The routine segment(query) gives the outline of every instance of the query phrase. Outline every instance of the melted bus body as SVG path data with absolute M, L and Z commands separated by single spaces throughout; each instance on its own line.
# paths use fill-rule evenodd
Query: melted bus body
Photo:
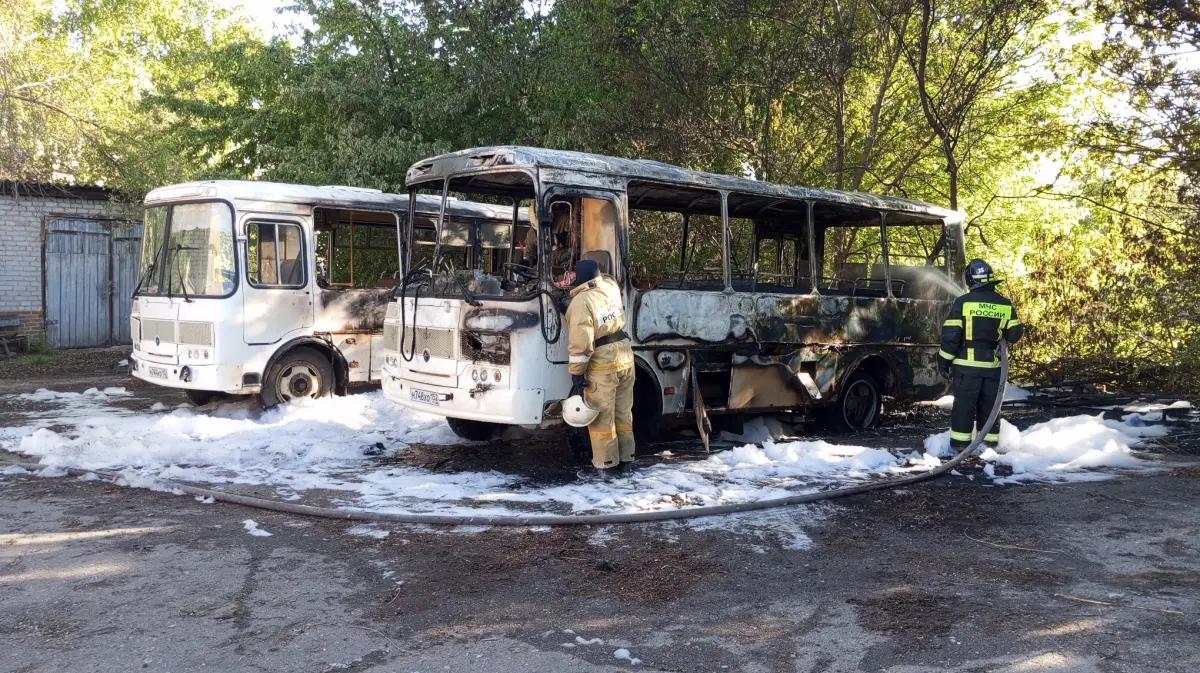
M 130 319 L 133 344 L 131 375 L 154 384 L 184 390 L 194 402 L 204 403 L 216 394 L 259 395 L 264 407 L 298 398 L 344 392 L 348 386 L 377 381 L 383 364 L 383 322 L 399 267 L 398 233 L 410 212 L 408 197 L 349 187 L 324 187 L 252 181 L 205 181 L 161 187 L 147 194 L 140 274 Z M 485 205 L 451 202 L 447 208 L 453 216 L 486 219 L 504 215 Z M 442 199 L 427 198 L 412 205 L 417 217 L 436 217 L 441 211 Z
M 488 247 L 477 244 L 482 235 L 433 222 L 425 232 L 409 226 L 400 239 L 407 270 L 426 268 L 428 279 L 401 292 L 388 312 L 383 391 L 398 404 L 444 415 L 459 435 L 482 439 L 505 424 L 545 428 L 559 424 L 561 402 L 570 392 L 566 336 L 562 322 L 575 261 L 594 258 L 624 289 L 629 333 L 636 356 L 635 430 L 650 437 L 663 418 L 695 418 L 704 434 L 710 415 L 822 414 L 838 429 L 865 429 L 878 422 L 883 398 L 932 399 L 946 392 L 936 367 L 941 317 L 958 291 L 964 254 L 962 214 L 908 199 L 780 185 L 690 170 L 655 162 L 534 148 L 491 147 L 448 154 L 417 163 L 407 173 L 410 203 L 451 195 L 511 200 L 512 224 Z M 519 213 L 531 213 L 532 232 L 516 220 Z M 454 272 L 441 257 L 456 259 Z

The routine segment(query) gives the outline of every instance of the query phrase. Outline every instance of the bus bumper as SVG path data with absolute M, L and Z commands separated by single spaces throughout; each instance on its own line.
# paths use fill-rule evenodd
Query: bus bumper
M 172 388 L 244 394 L 258 392 L 258 386 L 247 387 L 242 385 L 242 367 L 235 365 L 197 365 L 163 364 L 138 358 L 136 354 L 131 354 L 130 359 L 130 375 L 145 382 Z
M 385 371 L 382 375 L 382 388 L 385 396 L 395 404 L 409 409 L 447 417 L 509 425 L 538 426 L 543 422 L 544 391 L 540 389 L 527 390 L 521 389 L 495 388 L 486 390 L 432 386 L 426 383 L 408 381 Z M 418 397 L 430 401 L 418 401 Z

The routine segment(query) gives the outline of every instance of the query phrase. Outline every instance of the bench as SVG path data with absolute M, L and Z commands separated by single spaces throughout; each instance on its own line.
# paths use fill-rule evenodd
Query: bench
M 10 345 L 15 345 L 27 351 L 28 349 L 28 336 L 17 334 L 20 324 L 20 320 L 19 316 L 12 316 L 0 318 L 0 346 L 3 347 L 5 356 L 11 356 Z

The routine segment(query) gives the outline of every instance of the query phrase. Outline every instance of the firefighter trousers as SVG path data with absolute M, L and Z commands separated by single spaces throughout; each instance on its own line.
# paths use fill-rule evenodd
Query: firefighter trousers
M 584 396 L 589 405 L 599 410 L 598 417 L 587 427 L 592 448 L 592 461 L 594 466 L 602 469 L 616 466 L 621 462 L 634 461 L 635 447 L 632 412 L 634 380 L 634 367 L 630 365 L 619 369 L 589 370 L 587 376 L 589 385 Z
M 952 391 L 954 398 L 951 414 L 951 447 L 958 449 L 964 447 L 972 441 L 975 431 L 983 429 L 995 404 L 999 390 L 1000 378 L 981 376 L 956 371 L 953 376 Z M 999 440 L 1000 417 L 983 440 L 991 444 L 996 444 Z

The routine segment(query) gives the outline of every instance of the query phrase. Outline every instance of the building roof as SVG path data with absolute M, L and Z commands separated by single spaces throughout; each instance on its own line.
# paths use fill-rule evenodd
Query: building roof
M 536 169 L 545 168 L 613 176 L 693 187 L 701 187 L 761 196 L 829 202 L 892 211 L 899 211 L 955 220 L 962 219 L 962 214 L 939 206 L 910 199 L 866 193 L 783 185 L 734 176 L 692 170 L 652 160 L 620 158 L 587 153 L 520 146 L 493 146 L 467 149 L 416 162 L 407 172 L 406 181 L 410 184 L 439 178 L 447 174 L 461 171 L 514 168 Z
M 63 198 L 104 201 L 110 200 L 115 196 L 116 191 L 106 187 L 91 185 L 79 185 L 56 183 L 29 182 L 8 180 L 0 180 L 0 197 Z

